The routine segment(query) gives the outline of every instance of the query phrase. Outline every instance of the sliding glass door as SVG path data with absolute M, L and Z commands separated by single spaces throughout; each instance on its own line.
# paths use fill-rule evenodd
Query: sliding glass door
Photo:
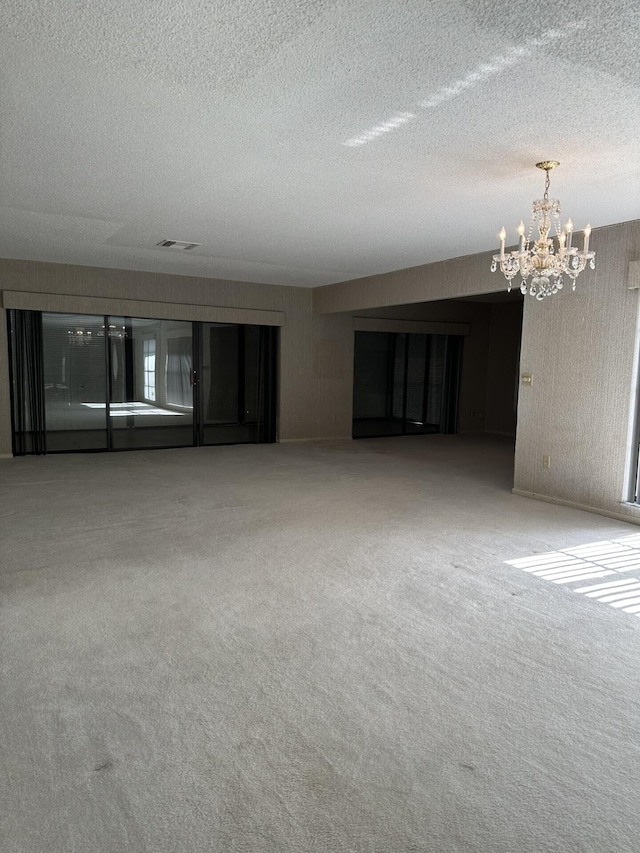
M 14 447 L 15 454 L 94 450 L 114 450 L 275 441 L 277 329 L 253 325 L 223 324 L 127 317 L 11 311 L 9 315 Z
M 355 332 L 353 420 L 353 437 L 455 432 L 456 427 L 461 345 L 462 338 L 455 336 L 397 333 L 369 332 Z
M 81 450 L 103 450 L 108 448 L 108 438 L 105 400 L 107 389 L 107 378 L 105 340 L 105 318 L 101 316 L 44 313 L 42 317 L 42 358 L 43 362 L 46 452 Z
M 109 317 L 109 355 L 110 377 L 109 420 L 112 449 L 122 449 L 188 446 L 194 444 L 194 394 L 193 337 L 192 322 L 118 317 Z
M 275 368 L 275 329 L 253 325 L 238 325 L 201 323 L 200 356 L 200 369 L 197 382 L 200 411 L 200 444 L 248 443 L 273 441 L 275 437 L 275 396 L 273 392 L 273 379 Z

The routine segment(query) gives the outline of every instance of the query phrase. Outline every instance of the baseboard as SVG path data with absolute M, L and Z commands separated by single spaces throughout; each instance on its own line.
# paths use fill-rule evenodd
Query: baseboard
M 328 436 L 305 438 L 293 438 L 279 439 L 278 443 L 282 444 L 289 443 L 305 443 L 331 441 L 349 441 L 354 440 L 352 436 L 348 435 L 346 436 Z
M 0 459 L 13 459 L 15 455 L 11 454 L 0 454 Z
M 496 435 L 501 436 L 508 437 L 515 440 L 516 436 L 513 432 L 502 431 L 490 430 L 484 430 L 485 433 L 491 435 Z
M 592 513 L 633 524 L 640 525 L 640 515 L 634 515 L 615 512 L 575 502 L 557 498 L 524 490 L 513 488 L 512 493 L 523 497 Z M 637 511 L 640 513 L 640 506 Z

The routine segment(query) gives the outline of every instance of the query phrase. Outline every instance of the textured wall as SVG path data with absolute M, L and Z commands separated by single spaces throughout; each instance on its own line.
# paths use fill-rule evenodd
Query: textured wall
M 591 244 L 597 253 L 598 271 L 582 274 L 576 292 L 566 291 L 541 303 L 525 300 L 520 371 L 533 373 L 533 386 L 520 387 L 516 449 L 515 488 L 521 491 L 617 513 L 638 512 L 620 504 L 627 495 L 626 482 L 635 393 L 639 290 L 628 290 L 630 263 L 640 261 L 640 220 L 593 231 Z M 489 292 L 502 285 L 499 278 L 490 274 L 488 253 L 312 290 L 20 261 L 0 261 L 0 285 L 3 289 L 187 304 L 283 311 L 285 319 L 281 330 L 280 435 L 282 439 L 345 437 L 351 435 L 353 344 L 353 314 L 417 319 L 467 322 L 462 315 L 444 317 L 442 305 L 389 307 Z M 478 371 L 463 388 L 464 411 L 460 415 L 466 428 L 483 428 L 486 387 L 479 378 L 483 344 L 464 359 Z M 0 417 L 0 452 L 10 452 L 9 436 L 6 325 L 0 323 Z M 551 455 L 551 469 L 542 469 L 542 454 Z M 312 297 L 318 313 L 311 314 Z M 482 406 L 482 420 L 474 405 Z
M 586 271 L 578 280 L 576 293 L 568 290 L 540 303 L 527 297 L 524 308 L 520 371 L 534 374 L 531 388 L 521 386 L 519 394 L 514 488 L 522 492 L 599 509 L 605 512 L 636 516 L 639 511 L 622 503 L 629 495 L 627 483 L 636 389 L 636 348 L 638 333 L 638 290 L 628 290 L 640 262 L 640 219 L 593 231 L 591 244 L 597 255 L 597 271 Z M 500 279 L 489 272 L 490 252 L 314 289 L 314 309 L 319 312 L 349 311 L 361 315 L 364 309 L 382 308 L 374 313 L 384 317 L 387 306 L 481 294 L 500 288 Z M 551 455 L 551 469 L 542 469 L 542 455 Z M 412 308 L 404 310 L 407 318 L 421 319 Z
M 346 311 L 360 313 L 360 309 L 390 306 L 447 299 L 493 292 L 502 286 L 496 274 L 490 273 L 491 253 L 483 253 L 368 277 L 341 283 L 318 287 L 313 290 L 314 311 L 319 314 Z
M 617 513 L 634 511 L 620 505 L 628 495 L 625 482 L 628 445 L 633 421 L 632 402 L 635 392 L 635 350 L 638 331 L 638 290 L 628 290 L 629 262 L 640 258 L 640 221 L 593 231 L 592 248 L 596 251 L 597 271 L 586 271 L 578 280 L 576 292 L 564 292 L 541 303 L 525 300 L 520 371 L 533 373 L 532 387 L 520 387 L 518 413 L 515 482 L 516 489 Z M 551 466 L 547 471 L 541 466 L 544 454 L 551 456 Z
M 344 371 L 348 373 L 349 353 L 344 354 L 344 334 L 336 335 L 334 329 L 342 328 L 340 317 L 312 318 L 312 292 L 307 289 L 119 270 L 12 260 L 0 260 L 0 288 L 4 291 L 37 292 L 37 307 L 44 310 L 60 307 L 46 296 L 66 294 L 65 311 L 81 310 L 84 297 L 99 297 L 111 299 L 114 312 L 123 311 L 131 301 L 163 303 L 171 315 L 172 306 L 181 306 L 178 315 L 183 316 L 185 306 L 192 306 L 191 319 L 211 319 L 211 306 L 284 312 L 280 343 L 279 434 L 282 440 L 344 435 L 349 437 L 351 426 L 343 424 L 345 407 Z M 0 324 L 0 454 L 9 454 L 11 450 L 6 321 L 4 315 Z

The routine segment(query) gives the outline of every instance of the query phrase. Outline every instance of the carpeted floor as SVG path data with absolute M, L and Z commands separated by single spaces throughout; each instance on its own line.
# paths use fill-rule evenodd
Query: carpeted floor
M 511 495 L 512 448 L 506 441 L 455 435 L 326 443 L 228 447 L 19 459 L 0 462 L 2 503 L 1 640 L 2 849 L 10 853 L 278 853 L 629 853 L 638 849 L 640 832 L 640 619 L 504 562 L 638 532 L 637 527 Z

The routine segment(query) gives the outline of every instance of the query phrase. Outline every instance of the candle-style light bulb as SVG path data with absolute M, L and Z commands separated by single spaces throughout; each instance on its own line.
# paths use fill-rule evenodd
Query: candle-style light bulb
M 517 229 L 517 234 L 518 232 L 520 238 L 519 243 L 519 252 L 522 253 L 524 252 L 524 240 L 525 226 L 523 221 L 521 220 Z
M 498 235 L 499 240 L 501 241 L 500 254 L 501 258 L 504 258 L 504 253 L 506 237 L 506 230 L 503 225 L 501 230 Z
M 572 241 L 573 223 L 570 217 L 566 222 L 565 229 L 567 236 L 567 249 L 571 249 Z
M 584 241 L 583 252 L 586 253 L 588 252 L 589 242 L 589 238 L 592 230 L 590 224 L 587 224 L 584 230 Z

